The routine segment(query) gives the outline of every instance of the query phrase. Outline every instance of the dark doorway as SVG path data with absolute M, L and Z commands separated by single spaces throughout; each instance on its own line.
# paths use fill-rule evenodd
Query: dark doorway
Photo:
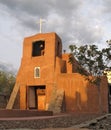
M 44 55 L 45 43 L 45 41 L 39 40 L 41 41 L 37 41 L 33 42 L 32 49 L 32 55 L 33 57 L 38 56 Z
M 28 96 L 27 94 L 28 100 L 28 108 L 31 109 L 45 110 L 45 106 L 46 92 L 46 86 L 44 85 L 40 86 L 29 86 L 28 89 Z
M 108 92 L 108 99 L 109 111 L 111 114 L 111 84 L 108 84 L 109 91 Z

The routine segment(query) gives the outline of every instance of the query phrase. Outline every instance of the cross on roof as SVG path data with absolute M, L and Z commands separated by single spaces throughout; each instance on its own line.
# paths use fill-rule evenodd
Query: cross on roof
M 46 21 L 40 18 L 40 21 L 36 23 L 39 23 L 40 25 L 40 33 L 42 33 L 42 23 Z

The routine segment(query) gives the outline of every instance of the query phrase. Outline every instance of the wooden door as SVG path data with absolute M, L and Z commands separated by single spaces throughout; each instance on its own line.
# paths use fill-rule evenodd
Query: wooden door
M 45 110 L 45 102 L 46 96 L 44 95 L 38 95 L 38 110 Z
M 45 110 L 45 102 L 46 100 L 45 89 L 37 89 L 37 106 L 38 110 Z

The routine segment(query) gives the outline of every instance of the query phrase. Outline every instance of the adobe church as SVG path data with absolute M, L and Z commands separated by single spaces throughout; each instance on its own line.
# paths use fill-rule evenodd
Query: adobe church
M 104 77 L 102 77 L 100 89 L 100 93 L 98 93 L 98 87 L 93 84 L 89 84 L 87 80 L 85 80 L 84 76 L 83 76 L 78 73 L 77 72 L 77 68 L 78 64 L 76 60 L 74 58 L 73 64 L 69 64 L 69 54 L 64 53 L 63 55 L 62 52 L 62 42 L 60 38 L 57 34 L 52 32 L 53 33 L 42 33 L 31 36 L 24 39 L 23 46 L 23 53 L 21 61 L 21 64 L 17 75 L 15 88 L 17 89 L 19 94 L 20 100 L 20 109 L 28 109 L 47 110 L 51 110 L 51 106 L 52 104 L 52 109 L 55 109 L 56 105 L 60 112 L 64 111 L 65 112 L 81 112 L 98 113 L 101 111 L 107 113 L 108 111 L 108 90 L 107 79 Z M 17 83 L 18 85 L 20 87 L 17 87 Z M 100 101 L 100 97 L 101 99 L 101 104 Z M 7 108 L 9 107 L 8 105 Z

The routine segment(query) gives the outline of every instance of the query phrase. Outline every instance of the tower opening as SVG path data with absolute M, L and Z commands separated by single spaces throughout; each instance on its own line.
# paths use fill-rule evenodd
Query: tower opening
M 32 45 L 32 55 L 33 57 L 37 56 L 41 56 L 44 55 L 45 43 L 45 41 L 41 40 L 39 41 L 34 41 Z

